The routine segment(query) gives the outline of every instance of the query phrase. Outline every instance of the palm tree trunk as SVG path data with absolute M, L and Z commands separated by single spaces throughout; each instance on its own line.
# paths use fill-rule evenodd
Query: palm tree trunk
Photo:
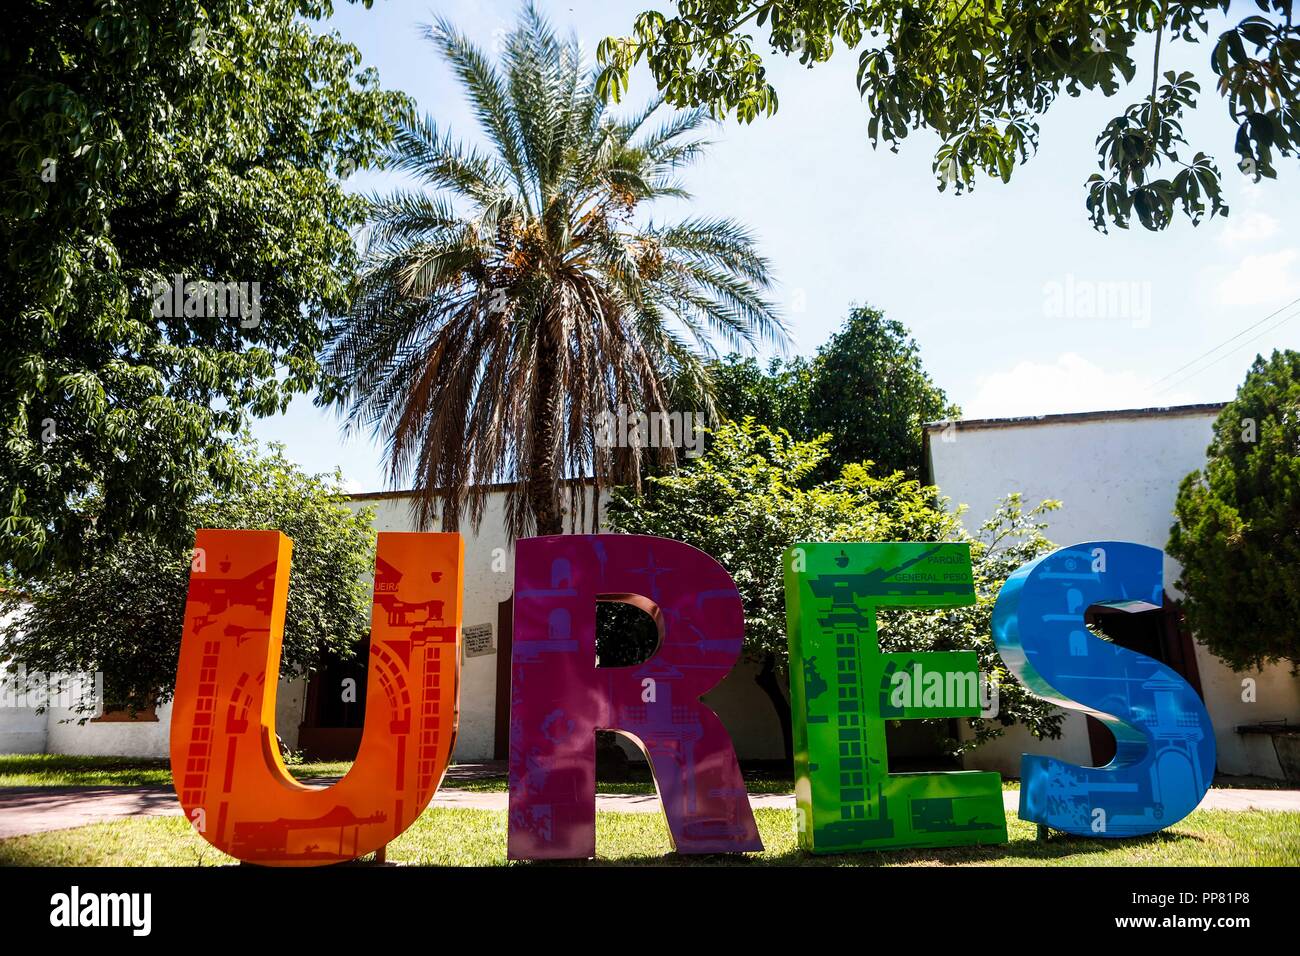
M 537 388 L 534 398 L 532 441 L 530 460 L 530 473 L 526 477 L 529 501 L 538 535 L 554 535 L 563 533 L 563 519 L 559 498 L 559 480 L 553 455 L 555 430 L 559 425 L 559 414 L 557 388 L 558 356 L 557 345 L 545 327 L 538 348 L 537 370 Z

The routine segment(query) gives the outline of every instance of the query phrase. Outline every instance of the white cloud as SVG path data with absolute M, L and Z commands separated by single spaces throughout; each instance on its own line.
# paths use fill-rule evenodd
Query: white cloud
M 355 479 L 345 476 L 342 484 L 345 492 L 349 494 L 356 494 L 364 492 L 365 488 L 360 482 Z
M 1300 258 L 1300 249 L 1286 248 L 1274 252 L 1247 256 L 1240 261 L 1235 269 L 1220 282 L 1217 288 L 1217 300 L 1220 305 L 1235 307 L 1266 306 L 1282 302 L 1300 296 L 1300 279 L 1293 273 L 1293 267 Z
M 1156 393 L 1152 386 L 1157 378 L 1126 369 L 1108 370 L 1089 361 L 1076 353 L 1064 353 L 1051 362 L 1022 361 L 1009 370 L 980 377 L 974 400 L 962 403 L 963 416 L 967 418 L 996 418 L 1181 404 L 1190 400 L 1183 391 Z
M 1277 234 L 1280 227 L 1278 220 L 1264 212 L 1250 212 L 1239 216 L 1231 216 L 1221 230 L 1218 241 L 1226 245 L 1237 245 L 1258 242 L 1268 239 Z

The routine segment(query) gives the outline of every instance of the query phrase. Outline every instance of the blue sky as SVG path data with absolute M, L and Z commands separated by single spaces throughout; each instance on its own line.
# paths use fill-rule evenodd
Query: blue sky
M 781 97 L 778 114 L 744 127 L 731 120 L 712 129 L 713 149 L 683 176 L 695 199 L 661 206 L 656 219 L 695 215 L 732 216 L 752 228 L 780 283 L 776 293 L 800 353 L 811 353 L 839 327 L 852 303 L 877 306 L 912 329 L 930 373 L 968 417 L 1008 416 L 1223 400 L 1231 397 L 1255 353 L 1300 344 L 1300 319 L 1276 325 L 1300 308 L 1300 289 L 1300 170 L 1294 160 L 1279 160 L 1281 180 L 1254 185 L 1234 167 L 1233 128 L 1207 66 L 1209 45 L 1167 44 L 1161 67 L 1193 70 L 1203 84 L 1202 106 L 1186 125 L 1190 144 L 1217 157 L 1232 215 L 1194 228 L 1181 217 L 1163 233 L 1094 231 L 1086 215 L 1084 181 L 1096 168 L 1094 140 L 1109 119 L 1149 92 L 1149 67 L 1141 67 L 1134 86 L 1113 97 L 1062 98 L 1043 120 L 1039 153 L 1009 183 L 982 180 L 972 194 L 938 193 L 930 166 L 937 139 L 925 131 L 910 137 L 898 154 L 870 148 L 865 112 L 854 85 L 856 54 L 844 50 L 811 71 L 785 58 L 769 57 L 769 74 Z M 377 0 L 373 10 L 341 3 L 329 26 L 357 45 L 386 86 L 404 90 L 442 125 L 470 142 L 478 136 L 458 87 L 420 33 L 420 25 L 446 15 L 487 50 L 512 25 L 518 6 L 513 2 Z M 387 488 L 380 446 L 365 434 L 343 439 L 337 416 L 299 398 L 285 415 L 256 423 L 258 437 L 285 443 L 291 457 L 313 472 L 341 467 L 351 490 Z M 604 35 L 627 32 L 636 15 L 656 0 L 539 3 L 559 28 L 576 32 L 590 52 Z M 396 177 L 362 172 L 347 185 L 362 191 L 394 185 Z M 638 105 L 655 93 L 647 73 L 634 76 L 627 102 Z M 1172 378 L 1179 368 L 1279 310 L 1283 311 Z

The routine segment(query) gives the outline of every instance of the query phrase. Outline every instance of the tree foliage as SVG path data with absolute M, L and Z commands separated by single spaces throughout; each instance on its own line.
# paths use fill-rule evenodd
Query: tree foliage
M 818 351 L 810 394 L 811 424 L 814 433 L 830 433 L 830 459 L 840 466 L 853 462 L 872 461 L 880 472 L 902 471 L 913 478 L 919 475 L 922 463 L 922 437 L 924 423 L 959 415 L 959 408 L 949 403 L 943 390 L 937 387 L 923 367 L 919 347 L 902 323 L 886 318 L 879 309 L 853 308 L 845 325 Z
M 740 422 L 749 417 L 775 431 L 784 429 L 797 439 L 807 440 L 817 434 L 812 425 L 811 393 L 815 375 L 815 362 L 802 356 L 785 359 L 774 356 L 764 366 L 755 358 L 734 353 L 711 363 L 709 370 L 714 388 L 714 399 L 717 412 L 726 421 Z
M 175 528 L 198 482 L 231 478 L 235 459 L 222 448 L 251 415 L 271 414 L 319 381 L 324 314 L 344 307 L 356 258 L 350 230 L 361 222 L 363 203 L 343 192 L 339 176 L 374 161 L 407 99 L 381 89 L 353 46 L 313 30 L 309 21 L 329 13 L 328 0 L 59 0 L 20 0 L 7 6 L 0 41 L 0 204 L 0 336 L 6 345 L 0 387 L 0 561 L 29 566 L 84 557 L 88 543 L 132 531 L 152 537 Z M 176 312 L 156 291 L 179 274 L 183 287 L 205 282 L 259 283 L 257 321 L 205 306 Z
M 1198 640 L 1238 671 L 1278 660 L 1300 665 L 1300 479 L 1300 351 L 1275 351 L 1268 360 L 1257 357 L 1234 400 L 1223 409 L 1216 421 L 1205 467 L 1187 476 L 1181 484 L 1175 507 L 1176 520 L 1167 549 L 1184 567 L 1177 586 L 1185 593 L 1185 613 Z
M 773 660 L 783 675 L 789 671 L 781 555 L 797 541 L 967 541 L 971 543 L 978 601 L 970 607 L 940 611 L 882 611 L 880 635 L 882 650 L 977 650 L 982 671 L 1000 684 L 1000 711 L 996 720 L 971 719 L 977 742 L 998 734 L 999 727 L 1020 721 L 1038 736 L 1059 736 L 1060 715 L 1017 683 L 997 654 L 989 626 L 993 604 L 1006 577 L 1022 564 L 1051 550 L 1040 516 L 1058 505 L 1050 501 L 1025 511 L 1018 495 L 1008 497 L 973 536 L 964 531 L 959 516 L 947 510 L 938 490 L 896 472 L 879 478 L 865 464 L 849 464 L 834 480 L 808 485 L 808 480 L 828 457 L 826 436 L 803 442 L 748 420 L 719 427 L 706 454 L 670 476 L 650 478 L 644 496 L 615 492 L 608 506 L 608 521 L 617 531 L 662 536 L 687 542 L 713 556 L 728 570 L 740 591 L 745 613 L 745 650 L 752 660 Z
M 1161 69 L 1162 56 L 1173 43 L 1196 43 L 1211 32 L 1210 15 L 1229 14 L 1229 0 L 1208 3 L 1183 0 L 1030 0 L 1014 4 L 958 2 L 907 3 L 900 0 L 677 0 L 675 16 L 652 10 L 638 16 L 630 34 L 600 43 L 601 91 L 615 98 L 625 90 L 631 68 L 644 60 L 670 104 L 709 107 L 717 116 L 733 113 L 744 123 L 776 110 L 778 101 L 753 34 L 758 34 L 774 54 L 796 57 L 809 68 L 832 57 L 837 46 L 859 48 L 857 84 L 868 111 L 870 139 L 896 150 L 910 132 L 931 128 L 941 140 L 932 165 L 940 188 L 971 189 L 979 172 L 1004 181 L 1037 150 L 1040 118 L 1062 94 L 1115 96 L 1129 82 L 1149 83 L 1150 92 L 1108 124 L 1097 139 L 1099 173 L 1087 180 L 1088 210 L 1096 228 L 1127 227 L 1134 217 L 1148 230 L 1164 229 L 1179 209 L 1195 224 L 1204 216 L 1227 215 L 1218 165 L 1205 150 L 1194 150 L 1183 137 L 1183 124 L 1201 91 L 1193 75 Z M 1275 158 L 1292 156 L 1300 142 L 1300 106 L 1297 102 L 1297 62 L 1300 58 L 1300 26 L 1292 22 L 1292 0 L 1254 0 L 1257 11 L 1232 24 L 1213 41 L 1208 63 L 1237 132 L 1233 146 L 1241 170 L 1256 180 L 1276 177 Z M 1150 61 L 1140 63 L 1135 50 L 1143 35 L 1155 38 Z
M 905 326 L 870 307 L 854 307 L 840 330 L 810 360 L 798 357 L 792 360 L 772 359 L 765 372 L 754 359 L 731 356 L 712 367 L 718 411 L 734 422 L 749 417 L 774 429 L 785 429 L 804 442 L 823 434 L 829 435 L 826 457 L 812 479 L 833 480 L 847 464 L 870 461 L 878 473 L 900 471 L 913 478 L 920 476 L 923 454 L 923 424 L 961 414 L 923 368 L 919 347 Z
M 240 441 L 233 450 L 235 465 L 230 483 L 205 482 L 182 516 L 182 532 L 191 546 L 179 547 L 136 532 L 96 544 L 94 560 L 76 569 L 58 569 L 21 581 L 0 595 L 0 618 L 12 615 L 0 631 L 0 664 L 24 665 L 28 672 L 98 672 L 104 675 L 104 697 L 109 704 L 135 709 L 170 700 L 176 672 L 189 578 L 194 561 L 219 561 L 220 555 L 196 555 L 192 546 L 198 527 L 280 530 L 294 541 L 281 665 L 284 676 L 302 676 L 326 655 L 348 658 L 368 632 L 371 602 L 366 580 L 373 574 L 375 539 L 369 511 L 354 512 L 345 506 L 340 475 L 308 475 L 288 461 L 279 445 L 262 455 L 250 441 Z
M 511 534 L 562 532 L 563 480 L 574 475 L 636 483 L 645 452 L 600 441 L 597 425 L 620 407 L 648 414 L 668 411 L 672 388 L 705 389 L 703 363 L 716 336 L 732 348 L 783 340 L 784 330 L 767 298 L 768 266 L 746 229 L 734 221 L 699 217 L 671 224 L 646 223 L 644 213 L 655 200 L 685 197 L 678 171 L 703 154 L 702 110 L 663 116 L 656 100 L 628 118 L 607 114 L 575 37 L 562 41 L 532 6 L 526 6 L 495 62 L 444 19 L 426 32 L 463 87 L 490 148 L 484 151 L 457 143 L 431 117 L 403 123 L 390 158 L 393 166 L 417 177 L 422 187 L 373 198 L 364 273 L 356 303 L 328 349 L 327 368 L 345 382 L 338 399 L 353 426 L 370 427 L 386 441 L 393 480 L 409 477 L 418 494 L 417 521 L 455 528 L 465 508 L 475 525 L 481 519 L 489 484 L 510 482 L 506 516 Z M 671 445 L 656 448 L 663 465 L 675 459 Z

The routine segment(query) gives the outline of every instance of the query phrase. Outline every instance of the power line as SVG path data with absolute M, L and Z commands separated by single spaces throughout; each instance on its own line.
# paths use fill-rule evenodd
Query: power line
M 1298 297 L 1223 342 L 1152 383 L 1152 389 L 1175 376 L 1216 352 L 1220 349 L 1268 321 L 1292 306 L 1300 302 L 1300 297 Z
M 1293 319 L 1300 315 L 1300 308 L 1286 316 L 1270 327 L 1230 351 L 1225 353 L 1213 361 L 1179 380 L 1173 381 L 1162 389 L 1158 390 L 1155 394 L 1161 394 L 1179 385 L 1184 384 L 1220 362 L 1234 354 L 1242 348 L 1261 338 L 1274 332 L 1292 319 Z M 1237 338 L 1246 331 L 1251 331 L 1247 329 L 1233 338 Z M 1277 311 L 1268 317 L 1271 318 L 1277 314 Z M 1259 322 L 1255 324 L 1257 325 L 1249 327 L 1253 329 L 1258 326 Z M 1300 298 L 1295 301 L 1300 303 Z M 1294 302 L 1290 304 L 1296 304 Z M 1212 352 L 1216 350 L 1211 350 Z

